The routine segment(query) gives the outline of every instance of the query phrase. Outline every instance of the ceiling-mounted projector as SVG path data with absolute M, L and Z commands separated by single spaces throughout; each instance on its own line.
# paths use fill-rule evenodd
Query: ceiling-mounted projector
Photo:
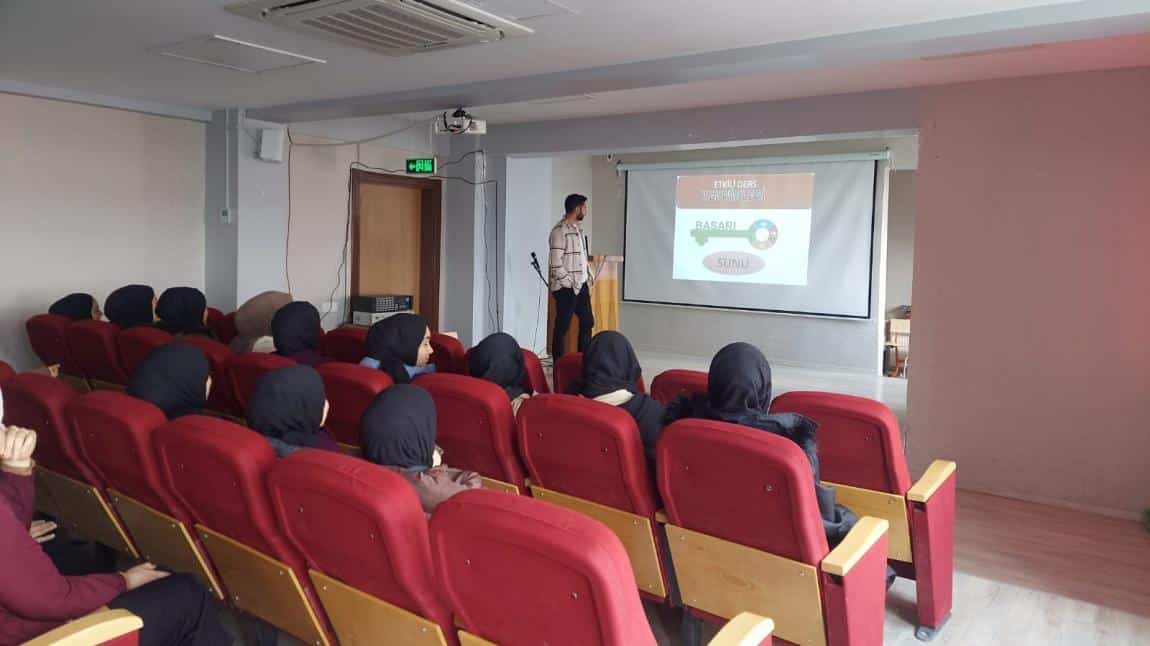
M 445 111 L 440 118 L 435 119 L 435 130 L 437 134 L 459 134 L 482 135 L 487 133 L 487 121 L 476 119 L 462 107 L 450 113 Z

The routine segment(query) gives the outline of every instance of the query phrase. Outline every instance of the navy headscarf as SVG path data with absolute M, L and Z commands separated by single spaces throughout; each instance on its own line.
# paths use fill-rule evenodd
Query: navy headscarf
M 379 393 L 363 414 L 360 425 L 361 441 L 364 458 L 376 464 L 420 471 L 431 468 L 433 464 L 436 435 L 436 409 L 430 394 L 420 387 L 409 384 L 397 384 Z
M 210 331 L 206 328 L 204 322 L 207 305 L 205 296 L 200 290 L 189 287 L 174 287 L 166 290 L 161 294 L 156 306 L 156 314 L 160 320 L 155 326 L 173 334 L 196 334 L 208 336 L 212 336 Z
M 632 346 L 625 336 L 615 331 L 604 331 L 595 335 L 588 345 L 583 357 L 582 373 L 578 392 L 589 399 L 620 390 L 626 390 L 634 394 L 639 394 L 639 381 L 641 377 L 641 367 Z
M 268 437 L 278 439 L 295 446 L 314 447 L 323 444 L 321 430 L 326 399 L 323 380 L 313 367 L 296 365 L 270 371 L 259 378 L 247 408 L 247 419 L 250 427 Z
M 107 319 L 122 329 L 127 329 L 138 326 L 149 326 L 153 324 L 155 318 L 154 306 L 155 292 L 150 286 L 134 284 L 122 287 L 112 292 L 106 299 L 104 309 Z
M 127 393 L 132 396 L 149 402 L 161 409 L 169 420 L 185 415 L 197 413 L 207 406 L 207 384 L 210 374 L 210 363 L 201 349 L 188 343 L 174 342 L 156 349 L 141 363 L 128 384 Z
M 511 335 L 500 332 L 488 336 L 468 353 L 468 371 L 471 376 L 489 381 L 504 389 L 511 401 L 527 392 L 524 383 L 526 379 L 526 369 L 521 348 Z
M 418 353 L 428 327 L 424 318 L 415 314 L 402 313 L 384 319 L 371 326 L 366 340 L 366 355 L 380 363 L 379 369 L 387 373 L 397 385 L 410 383 L 411 378 L 404 366 L 415 366 L 418 362 Z
M 271 328 L 277 354 L 288 357 L 305 351 L 318 349 L 322 334 L 320 315 L 314 305 L 306 301 L 294 301 L 280 308 L 272 318 Z
M 60 299 L 51 305 L 48 313 L 63 316 L 73 321 L 88 320 L 92 320 L 92 311 L 95 300 L 90 294 L 82 293 L 73 293 Z

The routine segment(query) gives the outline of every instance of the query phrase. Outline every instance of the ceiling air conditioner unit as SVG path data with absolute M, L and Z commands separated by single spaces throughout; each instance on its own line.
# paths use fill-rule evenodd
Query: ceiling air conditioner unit
M 532 29 L 456 0 L 255 0 L 227 6 L 229 11 L 251 18 L 278 25 L 291 30 L 336 40 L 389 55 L 400 56 L 438 49 L 495 41 L 533 34 Z

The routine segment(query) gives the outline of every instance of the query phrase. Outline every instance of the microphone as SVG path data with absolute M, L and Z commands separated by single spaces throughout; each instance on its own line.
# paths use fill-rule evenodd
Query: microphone
M 529 252 L 532 260 L 531 265 L 535 269 L 537 274 L 542 282 L 543 282 L 546 287 L 548 284 L 542 273 L 540 265 L 535 252 Z

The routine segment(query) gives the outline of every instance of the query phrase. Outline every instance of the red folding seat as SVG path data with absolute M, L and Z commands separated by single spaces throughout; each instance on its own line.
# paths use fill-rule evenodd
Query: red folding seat
M 65 333 L 72 322 L 64 316 L 49 314 L 42 314 L 31 317 L 25 324 L 31 346 L 45 366 L 60 366 L 61 377 L 65 379 L 80 391 L 86 392 L 88 387 L 84 374 L 72 359 L 65 338 Z
M 222 598 L 223 591 L 201 547 L 190 532 L 192 518 L 185 507 L 175 496 L 163 478 L 155 448 L 155 432 L 167 422 L 160 408 L 120 392 L 102 391 L 79 396 L 66 406 L 65 415 L 81 448 L 105 483 L 111 501 L 143 557 L 178 572 L 187 572 L 194 575 L 218 597 Z M 196 475 L 203 481 L 213 480 L 214 474 L 203 472 Z
M 231 385 L 232 395 L 240 410 L 246 410 L 247 403 L 260 377 L 267 372 L 296 364 L 293 360 L 273 354 L 257 353 L 245 353 L 233 357 L 228 363 L 226 367 L 227 378 Z
M 651 599 L 666 600 L 669 588 L 664 566 L 663 547 L 656 520 L 658 505 L 653 475 L 649 473 L 642 441 L 634 419 L 620 408 L 576 396 L 552 394 L 532 397 L 522 405 L 517 420 L 517 439 L 530 477 L 533 496 L 595 517 L 617 533 L 628 550 L 639 590 Z
M 473 635 L 497 644 L 526 644 L 640 646 L 657 644 L 632 583 L 634 579 L 626 552 L 613 532 L 587 516 L 533 499 L 480 489 L 460 493 L 439 506 L 430 521 L 432 551 L 438 580 L 445 599 L 454 612 L 462 643 L 475 643 Z
M 489 381 L 462 375 L 433 373 L 419 377 L 415 383 L 429 392 L 435 403 L 437 415 L 437 443 L 444 451 L 444 462 L 453 467 L 474 471 L 484 477 L 485 486 L 521 493 L 524 489 L 524 472 L 515 448 L 515 422 L 506 391 Z
M 451 613 L 439 596 L 432 565 L 426 519 L 414 490 L 404 479 L 387 470 L 353 457 L 328 452 L 303 450 L 275 463 L 268 478 L 270 497 L 280 526 L 293 546 L 304 556 L 309 574 L 340 641 L 345 644 L 363 643 L 374 639 L 400 644 L 442 646 L 443 642 L 457 643 Z
M 120 331 L 116 340 L 121 364 L 129 378 L 133 375 L 137 367 L 156 349 L 172 342 L 174 337 L 166 331 L 151 327 L 139 326 Z
M 236 403 L 234 397 L 229 364 L 233 357 L 231 350 L 221 342 L 201 336 L 178 336 L 174 341 L 195 345 L 203 351 L 211 366 L 211 373 L 212 383 L 208 401 L 208 409 L 234 417 L 242 417 L 244 413 L 242 408 Z
M 569 391 L 581 381 L 582 375 L 583 354 L 579 352 L 563 354 L 555 363 L 553 367 L 553 374 L 555 387 L 553 392 L 561 394 L 576 394 Z M 638 384 L 640 393 L 646 393 L 646 385 L 641 375 Z
M 886 519 L 890 524 L 889 562 L 899 575 L 916 580 L 918 633 L 919 639 L 930 639 L 950 615 L 952 604 L 956 464 L 950 461 L 934 460 L 921 479 L 912 486 L 896 417 L 888 407 L 874 400 L 836 393 L 794 391 L 779 396 L 772 403 L 770 412 L 796 412 L 811 418 L 818 423 L 820 476 L 825 483 L 835 488 L 837 501 L 855 511 Z
M 458 339 L 445 334 L 433 333 L 430 340 L 433 352 L 432 361 L 435 365 L 438 373 L 451 373 L 464 375 L 468 374 L 466 355 L 464 347 Z
M 522 350 L 527 376 L 524 386 L 534 393 L 541 394 L 546 394 L 551 392 L 542 364 L 539 358 L 533 351 L 524 349 Z
M 104 389 L 121 390 L 127 385 L 128 377 L 120 362 L 117 346 L 118 327 L 108 322 L 91 320 L 75 321 L 66 329 L 65 338 L 71 358 L 87 378 L 94 389 Z
M 277 457 L 263 436 L 227 420 L 201 415 L 189 415 L 174 420 L 157 430 L 154 443 L 160 475 L 195 521 L 195 530 L 215 565 L 234 605 L 309 644 L 327 644 L 331 641 L 302 557 L 289 543 L 276 522 L 265 480 Z M 329 527 L 328 539 L 338 546 L 343 539 L 338 527 Z
M 704 371 L 677 369 L 672 369 L 663 372 L 656 376 L 652 382 L 651 395 L 655 400 L 665 405 L 671 403 L 680 396 L 707 395 L 708 373 Z
M 28 428 L 37 431 L 36 462 L 37 508 L 81 535 L 133 556 L 136 551 L 119 518 L 113 511 L 103 491 L 104 481 L 78 445 L 65 415 L 65 408 L 79 396 L 73 388 L 61 380 L 38 374 L 20 374 L 3 383 L 4 409 L 4 423 Z
M 231 312 L 221 317 L 213 330 L 213 332 L 221 343 L 228 345 L 238 334 L 235 322 L 235 312 Z
M 218 331 L 220 322 L 224 317 L 224 313 L 219 309 L 212 307 L 206 307 L 206 318 L 205 325 L 218 339 Z
M 366 340 L 369 328 L 360 326 L 344 326 L 330 331 L 324 335 L 321 345 L 323 354 L 337 361 L 358 364 L 366 354 Z
M 338 362 L 330 362 L 317 367 L 318 371 L 323 380 L 327 399 L 330 405 L 326 426 L 338 442 L 353 447 L 360 446 L 360 421 L 363 413 L 378 393 L 391 386 L 393 382 L 389 376 L 380 370 Z
M 659 487 L 669 520 L 666 531 L 681 599 L 691 616 L 707 619 L 730 618 L 745 610 L 773 618 L 778 637 L 794 643 L 836 646 L 879 645 L 883 640 L 887 535 L 888 522 L 864 515 L 834 551 L 829 550 L 813 486 L 810 465 L 801 449 L 792 440 L 756 429 L 710 420 L 686 419 L 666 427 L 659 440 L 657 454 Z
M 12 376 L 16 374 L 14 369 L 6 362 L 0 361 L 0 383 L 2 383 Z

